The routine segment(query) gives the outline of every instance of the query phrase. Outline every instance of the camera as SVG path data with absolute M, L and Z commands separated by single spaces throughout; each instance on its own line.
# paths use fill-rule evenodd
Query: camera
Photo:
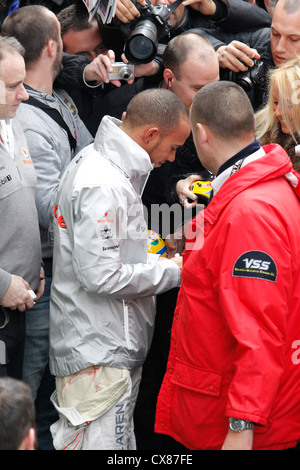
M 126 64 L 123 62 L 116 62 L 112 64 L 113 70 L 112 72 L 108 72 L 109 81 L 110 80 L 128 80 L 134 78 L 134 65 L 130 64 Z
M 254 64 L 250 69 L 245 72 L 237 74 L 234 81 L 243 88 L 245 92 L 249 92 L 253 87 L 257 85 L 259 86 L 263 84 L 267 73 L 267 66 L 263 61 L 255 59 Z
M 159 4 L 155 6 L 152 6 L 149 0 L 146 0 L 146 5 L 144 7 L 137 2 L 133 2 L 139 11 L 141 16 L 126 26 L 130 28 L 129 29 L 123 26 L 121 28 L 127 39 L 126 40 L 124 48 L 124 53 L 129 62 L 134 65 L 151 62 L 154 58 L 157 52 L 158 44 L 158 40 L 170 32 L 171 26 L 168 21 L 169 17 L 177 6 L 177 4 L 169 7 L 166 5 Z
M 203 181 L 201 180 L 197 180 L 191 185 L 190 190 L 192 192 L 197 195 L 199 205 L 200 204 L 202 204 L 207 205 L 210 199 L 212 191 L 211 181 L 207 180 Z M 190 203 L 193 200 L 189 200 Z

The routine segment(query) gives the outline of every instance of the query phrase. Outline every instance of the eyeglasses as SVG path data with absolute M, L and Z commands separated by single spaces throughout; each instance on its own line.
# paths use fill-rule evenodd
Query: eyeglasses
M 94 53 L 96 56 L 107 51 L 107 49 L 103 42 L 90 51 L 82 51 L 77 53 L 77 55 L 82 55 L 86 57 L 91 60 L 92 60 L 93 56 Z

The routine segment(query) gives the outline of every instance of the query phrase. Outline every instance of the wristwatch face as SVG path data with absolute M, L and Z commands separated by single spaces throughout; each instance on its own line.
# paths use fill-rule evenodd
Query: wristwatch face
M 242 430 L 243 426 L 243 422 L 241 420 L 237 419 L 231 419 L 230 422 L 230 429 L 235 432 L 238 432 Z

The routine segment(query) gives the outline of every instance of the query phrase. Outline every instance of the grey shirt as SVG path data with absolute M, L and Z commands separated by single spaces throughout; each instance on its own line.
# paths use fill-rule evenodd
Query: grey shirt
M 36 203 L 38 212 L 42 245 L 42 254 L 43 258 L 52 258 L 52 247 L 49 241 L 49 229 L 56 201 L 56 196 L 60 180 L 67 166 L 73 157 L 66 131 L 40 108 L 24 103 L 20 105 L 16 116 L 24 130 L 37 175 Z M 42 102 L 58 110 L 61 114 L 73 135 L 76 139 L 76 153 L 89 144 L 94 140 L 80 118 L 77 109 L 72 100 L 64 90 L 55 90 L 52 95 L 44 93 L 28 88 L 28 93 Z
M 40 277 L 41 257 L 40 235 L 35 200 L 36 174 L 23 130 L 14 118 L 12 125 L 14 140 L 14 158 L 12 158 L 6 146 L 0 141 L 0 262 L 0 299 L 4 296 L 10 284 L 12 274 L 19 275 L 28 282 L 33 290 L 37 289 Z

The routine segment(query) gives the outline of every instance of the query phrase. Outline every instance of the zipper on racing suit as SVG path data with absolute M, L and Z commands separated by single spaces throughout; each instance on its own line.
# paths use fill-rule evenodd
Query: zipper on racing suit
M 129 335 L 129 317 L 128 304 L 129 304 L 128 300 L 124 299 L 123 300 L 123 305 L 124 323 L 124 332 L 125 336 L 126 344 L 129 349 L 133 348 L 132 347 Z

